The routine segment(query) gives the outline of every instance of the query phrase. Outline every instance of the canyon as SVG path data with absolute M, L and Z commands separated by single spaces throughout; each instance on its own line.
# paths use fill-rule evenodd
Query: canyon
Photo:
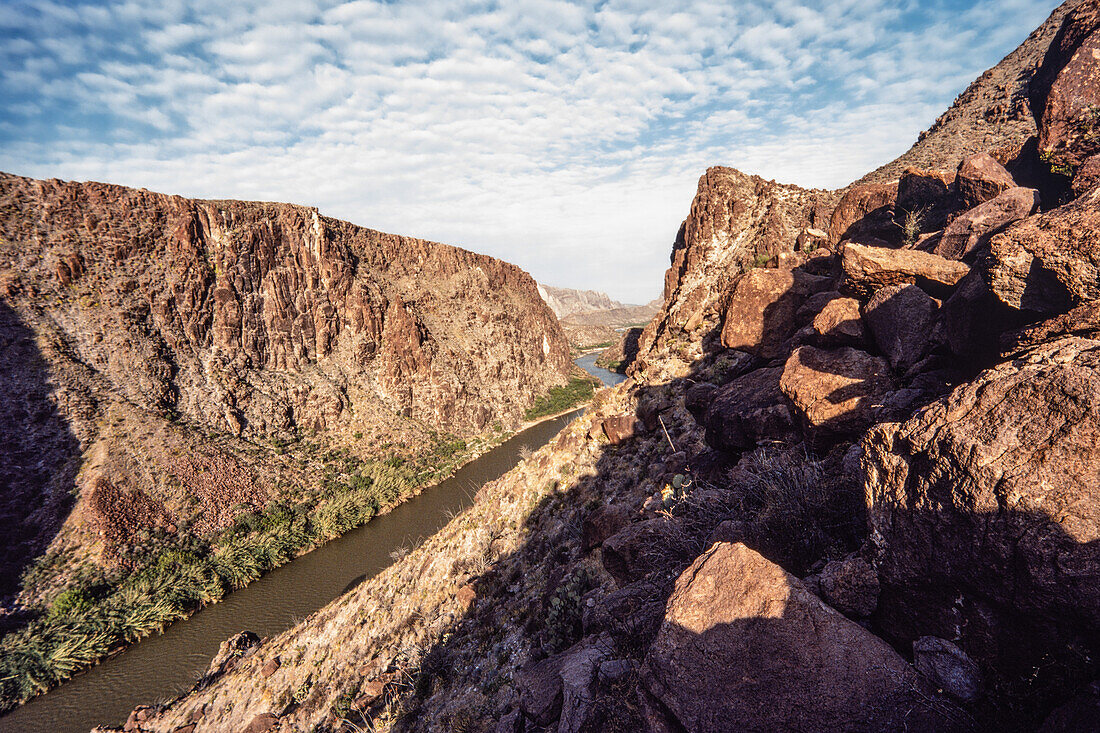
M 104 730 L 200 733 L 207 731 L 654 731 L 1070 731 L 1094 729 L 1100 707 L 1100 473 L 1095 449 L 1100 430 L 1100 147 L 1091 127 L 1100 98 L 1100 0 L 1068 0 L 1004 60 L 973 83 L 906 154 L 839 191 L 809 190 L 718 166 L 705 171 L 673 245 L 660 308 L 631 345 L 625 382 L 597 391 L 584 413 L 504 475 L 481 486 L 469 505 L 423 543 L 283 633 L 266 638 L 244 631 L 228 639 L 188 691 L 170 700 L 150 700 Z M 253 479 L 218 473 L 215 489 L 237 501 L 268 479 L 310 473 L 295 457 L 339 453 L 354 430 L 377 452 L 396 433 L 410 444 L 434 445 L 430 426 L 473 440 L 497 418 L 516 424 L 526 404 L 570 377 L 567 339 L 534 282 L 513 267 L 439 245 L 396 239 L 279 205 L 189 201 L 115 188 L 6 178 L 3 196 L 7 373 L 28 375 L 10 386 L 22 496 L 40 497 L 25 522 L 65 515 L 66 482 L 79 484 L 76 515 L 134 509 L 154 523 L 228 464 Z M 175 446 L 184 457 L 223 452 L 166 489 L 151 446 Z M 113 540 L 67 519 L 57 537 L 80 537 L 83 553 Z M 87 214 L 85 199 L 127 197 L 121 215 Z M 290 259 L 284 279 L 264 279 L 280 256 Z M 30 460 L 37 444 L 51 446 L 44 463 Z

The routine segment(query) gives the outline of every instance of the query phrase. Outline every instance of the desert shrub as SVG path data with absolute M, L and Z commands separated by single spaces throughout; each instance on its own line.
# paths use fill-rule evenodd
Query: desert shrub
M 581 403 L 591 400 L 594 393 L 594 384 L 590 379 L 575 377 L 565 386 L 557 386 L 550 388 L 548 394 L 537 398 L 534 404 L 525 413 L 526 420 L 532 420 L 561 412 Z

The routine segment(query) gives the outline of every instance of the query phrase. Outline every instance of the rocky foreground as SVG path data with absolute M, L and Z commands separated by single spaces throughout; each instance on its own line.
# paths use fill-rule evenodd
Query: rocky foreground
M 718 168 L 707 171 L 676 243 L 665 285 L 665 306 L 642 335 L 630 380 L 598 394 L 592 409 L 514 471 L 482 489 L 476 505 L 400 562 L 276 639 L 232 639 L 192 693 L 168 704 L 134 710 L 126 731 L 278 730 L 633 731 L 844 731 L 1095 730 L 1100 714 L 1100 311 L 1100 139 L 1092 130 L 1100 99 L 1100 1 L 1068 2 L 1000 66 L 985 75 L 914 148 L 923 168 L 902 167 L 897 179 L 869 180 L 839 192 L 807 191 Z M 988 79 L 1012 80 L 991 92 Z

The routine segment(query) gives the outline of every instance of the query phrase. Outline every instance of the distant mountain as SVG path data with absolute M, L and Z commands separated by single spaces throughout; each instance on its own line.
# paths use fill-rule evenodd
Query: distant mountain
M 623 304 L 610 298 L 607 294 L 599 291 L 560 288 L 539 284 L 538 289 L 540 295 L 559 319 L 570 341 L 575 347 L 583 349 L 618 340 L 619 336 L 614 330 L 647 323 L 658 313 L 663 305 L 663 300 L 657 299 L 644 305 Z

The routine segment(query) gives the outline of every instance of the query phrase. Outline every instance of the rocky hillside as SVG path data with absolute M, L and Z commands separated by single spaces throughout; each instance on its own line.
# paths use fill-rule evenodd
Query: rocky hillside
M 0 174 L 0 434 L 0 508 L 2 620 L 17 626 L 79 577 L 91 588 L 143 565 L 163 547 L 200 545 L 279 500 L 311 509 L 355 474 L 360 487 L 403 471 L 399 484 L 371 499 L 375 510 L 425 479 L 408 467 L 394 468 L 408 457 L 434 455 L 441 467 L 475 446 L 474 438 L 516 427 L 536 398 L 567 381 L 572 367 L 565 337 L 530 276 L 511 265 L 449 246 L 376 232 L 322 216 L 314 209 L 281 204 L 193 200 L 103 184 L 35 180 Z M 30 571 L 27 589 L 13 604 L 21 573 Z
M 590 411 L 513 471 L 481 490 L 475 506 L 400 562 L 273 640 L 234 639 L 189 696 L 133 712 L 127 730 L 532 731 L 1068 731 L 1095 730 L 1100 701 L 1100 472 L 1095 449 L 1100 429 L 1100 145 L 1090 132 L 1100 97 L 1100 0 L 1060 8 L 1029 92 L 1036 137 L 1006 158 L 1003 150 L 943 151 L 885 183 L 873 181 L 840 193 L 805 191 L 722 169 L 708 170 L 673 250 L 662 313 L 647 328 L 629 380 L 599 393 Z

